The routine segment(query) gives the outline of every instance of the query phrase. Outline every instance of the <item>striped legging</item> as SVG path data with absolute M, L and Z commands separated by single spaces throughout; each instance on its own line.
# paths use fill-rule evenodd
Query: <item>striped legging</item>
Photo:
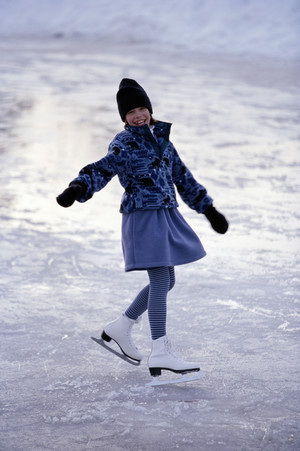
M 130 318 L 135 320 L 148 309 L 148 315 L 152 339 L 154 340 L 166 335 L 167 296 L 167 293 L 175 286 L 175 274 L 174 267 L 170 267 L 164 266 L 165 267 L 147 268 L 150 284 L 143 288 L 126 311 L 125 314 Z

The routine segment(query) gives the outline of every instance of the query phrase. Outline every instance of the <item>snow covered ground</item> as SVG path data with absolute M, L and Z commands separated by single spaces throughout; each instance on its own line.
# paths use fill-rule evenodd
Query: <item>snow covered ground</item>
M 300 45 L 299 38 L 300 9 L 299 0 L 187 0 L 183 3 L 177 0 L 141 0 L 137 3 L 124 0 L 46 0 L 0 0 L 0 34 L 7 36 L 47 36 L 104 39 L 112 43 L 125 42 L 129 44 L 144 43 L 162 46 L 175 46 L 184 50 L 201 50 L 210 53 L 226 53 L 244 55 L 280 56 L 286 58 L 299 58 Z
M 299 427 L 299 103 L 299 66 L 295 31 L 291 26 L 296 15 L 295 1 L 281 2 L 290 7 L 283 17 L 288 19 L 275 45 L 264 43 L 263 58 L 250 36 L 262 36 L 261 28 L 250 28 L 244 35 L 244 46 L 223 51 L 215 34 L 214 48 L 188 45 L 188 34 L 184 33 L 185 50 L 177 46 L 167 47 L 167 36 L 158 51 L 155 40 L 147 43 L 124 34 L 124 42 L 110 42 L 107 37 L 87 36 L 83 13 L 76 29 L 73 19 L 72 32 L 81 31 L 85 37 L 53 38 L 69 17 L 67 12 L 52 20 L 50 34 L 29 26 L 29 14 L 39 2 L 18 0 L 15 16 L 11 14 L 12 2 L 0 1 L 7 12 L 0 20 L 0 88 L 1 110 L 0 173 L 1 181 L 0 326 L 1 342 L 0 371 L 0 451 L 65 450 L 189 450 L 298 450 L 300 446 Z M 177 353 L 200 362 L 204 379 L 189 384 L 149 388 L 143 387 L 150 379 L 145 359 L 140 367 L 133 367 L 107 353 L 89 338 L 99 334 L 103 325 L 118 315 L 147 281 L 145 273 L 124 273 L 121 253 L 119 201 L 122 192 L 116 179 L 86 204 L 62 210 L 54 200 L 82 166 L 103 156 L 111 139 L 122 127 L 115 104 L 117 86 L 123 75 L 137 79 L 149 93 L 156 118 L 173 122 L 172 139 L 183 159 L 215 200 L 215 205 L 230 219 L 231 227 L 225 236 L 215 235 L 204 217 L 198 215 L 181 203 L 180 210 L 200 236 L 208 255 L 203 261 L 176 268 L 177 284 L 168 298 L 168 332 Z M 234 18 L 245 25 L 246 10 L 254 22 L 260 2 L 232 2 Z M 146 316 L 135 332 L 135 340 L 147 356 L 150 349 L 149 327 Z M 216 2 L 205 1 L 210 29 L 225 33 L 220 20 L 232 17 L 228 12 L 217 20 L 212 12 Z M 265 21 L 279 25 L 271 14 Z M 71 3 L 65 0 L 59 3 L 65 9 Z M 110 7 L 106 20 L 114 17 Z M 36 17 L 48 17 L 45 10 Z M 148 26 L 153 17 L 149 11 Z

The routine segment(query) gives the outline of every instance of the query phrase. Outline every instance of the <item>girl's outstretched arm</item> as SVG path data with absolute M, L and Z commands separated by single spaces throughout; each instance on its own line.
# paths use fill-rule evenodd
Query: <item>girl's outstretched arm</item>
M 66 190 L 57 197 L 57 202 L 64 207 L 70 207 L 74 202 L 76 200 L 80 202 L 85 202 L 91 198 L 95 192 L 99 191 L 104 188 L 109 181 L 118 173 L 122 170 L 122 166 L 126 160 L 127 153 L 123 149 L 119 149 L 115 143 L 112 151 L 111 146 L 107 155 L 98 161 L 94 163 L 89 164 L 80 170 L 79 175 L 71 182 Z
M 213 204 L 213 199 L 208 195 L 205 187 L 197 182 L 190 171 L 181 160 L 176 150 L 174 148 L 173 178 L 179 193 L 185 203 L 191 208 L 195 210 L 199 213 L 203 213 L 210 223 L 214 231 L 221 234 L 225 234 L 228 230 L 229 224 L 224 215 L 217 211 Z

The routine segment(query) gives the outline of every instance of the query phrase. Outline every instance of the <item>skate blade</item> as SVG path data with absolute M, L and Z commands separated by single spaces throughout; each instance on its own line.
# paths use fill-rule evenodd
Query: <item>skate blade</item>
M 141 362 L 136 360 L 134 360 L 127 356 L 121 352 L 119 352 L 112 348 L 108 345 L 106 343 L 102 338 L 99 338 L 91 337 L 91 339 L 104 348 L 108 351 L 117 356 L 126 362 L 135 366 L 139 366 Z
M 153 379 L 151 382 L 144 384 L 147 386 L 154 386 L 167 385 L 174 384 L 185 383 L 198 380 L 202 378 L 202 374 L 201 371 L 199 371 L 192 374 L 193 373 L 188 373 L 182 374 L 180 378 L 177 378 L 165 380 L 159 379 L 159 377 L 153 377 Z

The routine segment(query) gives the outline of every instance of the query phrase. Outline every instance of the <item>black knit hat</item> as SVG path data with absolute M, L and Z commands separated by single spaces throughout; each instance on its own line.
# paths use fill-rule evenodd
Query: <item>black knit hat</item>
M 153 113 L 151 104 L 150 100 L 145 91 L 136 81 L 132 79 L 125 78 L 120 81 L 119 90 L 116 96 L 117 100 L 118 108 L 122 121 L 125 122 L 125 118 L 128 112 L 136 108 L 141 107 L 145 107 L 149 110 L 151 114 Z

